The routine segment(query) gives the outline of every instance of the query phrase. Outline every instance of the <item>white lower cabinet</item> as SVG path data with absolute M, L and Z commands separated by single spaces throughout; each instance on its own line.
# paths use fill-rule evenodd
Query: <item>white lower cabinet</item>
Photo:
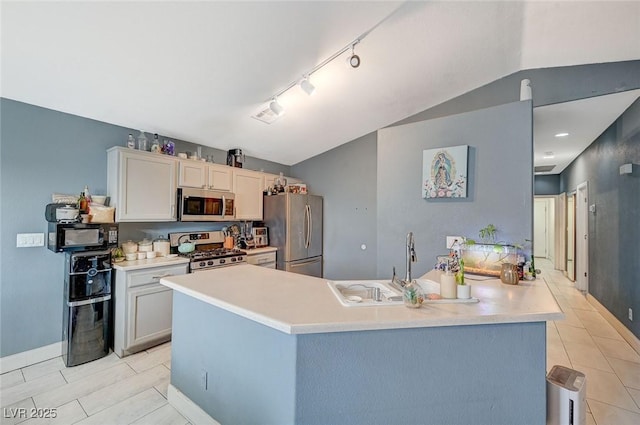
M 121 357 L 131 354 L 170 340 L 172 323 L 172 290 L 159 283 L 160 279 L 164 277 L 186 274 L 188 270 L 188 263 L 175 265 L 155 267 L 128 271 L 116 268 L 115 277 L 114 332 L 114 352 Z

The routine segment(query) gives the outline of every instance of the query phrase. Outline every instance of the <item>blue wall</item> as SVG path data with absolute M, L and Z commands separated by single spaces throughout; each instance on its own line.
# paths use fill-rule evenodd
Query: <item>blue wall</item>
M 1 203 L 0 246 L 0 314 L 1 329 L 0 356 L 5 356 L 55 343 L 61 341 L 64 255 L 53 253 L 44 247 L 30 248 L 16 248 L 16 233 L 44 233 L 48 227 L 44 217 L 45 205 L 51 202 L 51 193 L 79 194 L 87 184 L 92 194 L 106 194 L 106 149 L 116 145 L 124 145 L 128 133 L 137 135 L 138 131 L 2 98 L 0 102 L 1 139 L 0 178 Z M 128 223 L 122 225 L 120 240 L 133 239 L 176 231 L 220 228 L 220 224 L 204 227 L 186 223 Z M 290 167 L 249 157 L 246 167 L 277 173 L 281 171 L 290 176 Z M 216 163 L 226 163 L 226 153 L 221 150 L 203 147 L 202 155 L 214 155 Z M 176 139 L 176 151 L 196 151 L 196 145 Z
M 640 171 L 637 164 L 640 164 L 640 100 L 636 100 L 604 133 L 561 173 L 561 191 L 566 192 L 575 191 L 578 184 L 587 181 L 589 204 L 597 206 L 595 214 L 589 212 L 589 292 L 640 339 L 640 320 L 630 321 L 628 317 L 628 309 L 632 308 L 637 316 L 640 312 L 640 278 L 638 272 L 640 260 Z M 629 163 L 636 164 L 632 175 L 619 175 L 619 166 Z
M 534 175 L 534 195 L 557 195 L 561 193 L 560 188 L 560 174 L 554 174 L 552 175 Z

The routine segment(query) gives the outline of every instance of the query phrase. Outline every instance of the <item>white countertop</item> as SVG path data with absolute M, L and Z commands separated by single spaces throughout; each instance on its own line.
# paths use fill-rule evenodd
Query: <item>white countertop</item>
M 158 257 L 151 259 L 134 260 L 130 261 L 114 262 L 112 263 L 112 267 L 117 270 L 121 270 L 126 271 L 150 268 L 164 266 L 168 266 L 172 265 L 189 263 L 190 260 L 188 258 L 179 256 L 172 258 L 162 257 Z
M 289 334 L 296 334 L 408 328 L 508 323 L 535 322 L 563 319 L 564 315 L 544 280 L 527 281 L 517 285 L 504 285 L 497 279 L 469 282 L 472 286 L 472 295 L 481 301 L 474 304 L 429 304 L 417 309 L 409 309 L 405 305 L 359 308 L 344 308 L 330 290 L 326 279 L 318 278 L 250 265 L 242 265 L 216 269 L 197 273 L 160 279 L 160 283 L 202 301 Z M 432 271 L 423 276 L 439 283 L 439 271 Z

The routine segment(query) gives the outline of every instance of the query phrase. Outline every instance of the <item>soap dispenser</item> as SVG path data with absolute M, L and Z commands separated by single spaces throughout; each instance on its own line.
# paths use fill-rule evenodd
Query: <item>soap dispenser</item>
M 449 262 L 447 264 L 445 273 L 441 275 L 440 279 L 441 287 L 441 297 L 449 299 L 455 299 L 457 296 L 456 279 L 455 275 L 451 271 Z

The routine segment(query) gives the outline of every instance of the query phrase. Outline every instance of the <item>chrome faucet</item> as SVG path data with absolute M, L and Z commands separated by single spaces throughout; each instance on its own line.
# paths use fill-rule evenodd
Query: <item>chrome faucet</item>
M 414 243 L 413 232 L 408 232 L 406 239 L 406 270 L 405 283 L 408 283 L 412 281 L 411 270 L 411 263 L 416 262 L 417 258 L 416 256 Z

